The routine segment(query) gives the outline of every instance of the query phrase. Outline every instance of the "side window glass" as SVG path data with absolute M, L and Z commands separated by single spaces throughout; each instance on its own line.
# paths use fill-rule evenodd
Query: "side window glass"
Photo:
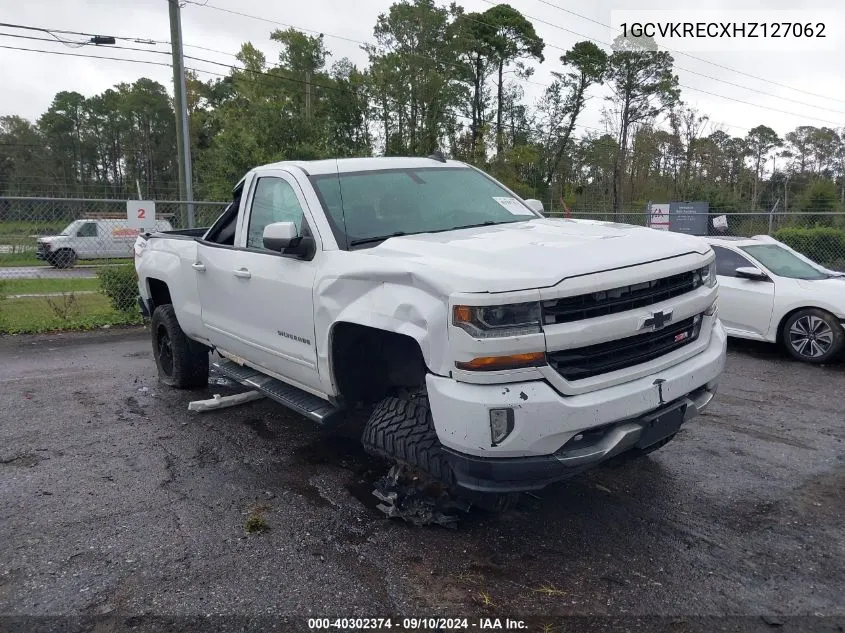
M 301 234 L 304 212 L 291 185 L 285 179 L 273 177 L 263 177 L 258 180 L 250 212 L 247 242 L 248 248 L 264 249 L 263 242 L 263 230 L 269 224 L 279 222 L 292 222 L 296 225 L 298 234 Z
M 732 250 L 717 246 L 712 246 L 716 257 L 716 271 L 718 275 L 729 277 L 737 277 L 735 270 L 740 267 L 744 267 L 755 266 L 750 261 Z
M 97 227 L 96 223 L 92 222 L 87 222 L 82 225 L 79 230 L 77 234 L 78 237 L 97 237 Z

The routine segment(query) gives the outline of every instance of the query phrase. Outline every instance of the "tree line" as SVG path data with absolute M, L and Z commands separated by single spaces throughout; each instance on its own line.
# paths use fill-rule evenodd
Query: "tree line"
M 845 211 L 845 128 L 801 126 L 781 137 L 771 128 L 762 124 L 737 137 L 714 125 L 707 115 L 684 103 L 670 52 L 649 50 L 618 37 L 609 53 L 590 41 L 578 42 L 555 60 L 547 60 L 548 48 L 529 19 L 505 3 L 481 12 L 467 12 L 455 3 L 443 8 L 430 0 L 397 1 L 376 20 L 366 68 L 358 68 L 346 58 L 334 60 L 323 39 L 292 29 L 274 31 L 269 37 L 278 48 L 278 59 L 270 60 L 250 42 L 242 46 L 235 66 L 225 76 L 206 79 L 191 71 L 187 84 L 196 198 L 225 200 L 241 174 L 256 165 L 279 160 L 371 155 L 427 155 L 435 149 L 490 171 L 521 195 L 575 210 L 641 211 L 647 201 L 704 200 L 723 211 Z M 14 115 L 0 117 L 0 195 L 178 198 L 174 107 L 163 84 L 144 78 L 87 97 L 76 92 L 59 92 L 46 112 L 33 122 Z M 537 101 L 529 104 L 523 89 L 538 63 L 554 64 L 553 80 Z M 601 107 L 603 129 L 586 129 L 579 123 L 589 102 Z

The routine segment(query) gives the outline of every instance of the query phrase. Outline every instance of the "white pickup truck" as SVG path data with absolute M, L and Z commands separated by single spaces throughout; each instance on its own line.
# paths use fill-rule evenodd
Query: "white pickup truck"
M 468 165 L 436 156 L 427 158 L 368 158 L 276 163 L 252 169 L 235 187 L 233 201 L 211 228 L 142 235 L 135 246 L 141 310 L 152 319 L 152 343 L 161 381 L 178 388 L 196 388 L 207 384 L 210 349 L 219 353 L 218 370 L 323 425 L 349 408 L 371 410 L 361 439 L 367 451 L 423 472 L 457 490 L 504 493 L 538 489 L 621 453 L 644 454 L 666 443 L 690 419 L 710 404 L 725 362 L 726 335 L 717 317 L 717 290 L 713 250 L 699 238 L 621 224 L 544 218 L 540 202 L 522 199 L 488 175 Z

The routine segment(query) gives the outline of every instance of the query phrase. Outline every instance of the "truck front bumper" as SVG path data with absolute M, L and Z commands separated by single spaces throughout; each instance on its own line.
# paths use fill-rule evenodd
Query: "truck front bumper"
M 573 396 L 564 396 L 543 381 L 487 385 L 461 383 L 448 378 L 429 375 L 427 385 L 433 420 L 440 441 L 446 450 L 459 486 L 483 492 L 506 492 L 538 489 L 577 473 L 630 449 L 645 449 L 672 435 L 684 423 L 705 409 L 713 398 L 725 363 L 726 335 L 718 320 L 713 328 L 708 346 L 700 353 L 658 373 L 611 387 Z M 513 428 L 504 440 L 494 445 L 491 440 L 490 409 L 512 409 Z

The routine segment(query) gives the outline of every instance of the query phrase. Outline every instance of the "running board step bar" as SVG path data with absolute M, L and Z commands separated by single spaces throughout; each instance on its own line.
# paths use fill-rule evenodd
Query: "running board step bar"
M 266 375 L 249 367 L 240 365 L 227 359 L 222 359 L 211 364 L 221 374 L 243 385 L 256 390 L 269 398 L 306 417 L 321 424 L 327 423 L 332 416 L 340 411 L 337 407 L 316 396 L 298 388 Z

